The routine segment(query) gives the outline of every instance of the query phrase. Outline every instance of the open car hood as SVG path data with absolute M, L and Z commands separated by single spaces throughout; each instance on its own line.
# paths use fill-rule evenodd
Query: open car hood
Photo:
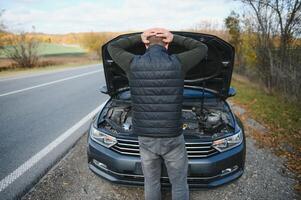
M 226 99 L 229 95 L 229 91 L 233 68 L 235 51 L 233 46 L 221 39 L 213 35 L 190 32 L 172 32 L 172 33 L 196 39 L 206 44 L 208 48 L 207 56 L 197 65 L 186 73 L 185 80 L 185 87 L 202 88 L 208 89 L 214 92 L 221 98 Z M 107 93 L 112 96 L 129 87 L 128 79 L 125 73 L 112 59 L 108 52 L 107 48 L 109 43 L 122 37 L 126 37 L 132 35 L 142 33 L 133 33 L 129 34 L 123 34 L 113 39 L 102 46 L 102 53 L 103 65 L 107 88 Z M 145 48 L 143 42 L 128 50 L 130 52 L 141 55 L 145 53 Z M 169 47 L 168 52 L 171 54 L 182 52 L 187 50 L 185 48 L 171 43 Z

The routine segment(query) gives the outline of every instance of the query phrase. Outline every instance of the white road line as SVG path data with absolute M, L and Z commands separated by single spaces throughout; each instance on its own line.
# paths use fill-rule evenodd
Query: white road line
M 18 90 L 13 91 L 1 94 L 0 93 L 0 97 L 6 96 L 22 92 L 30 90 L 37 88 L 54 84 L 65 81 L 81 77 L 89 75 L 100 72 L 101 71 L 103 70 L 96 70 L 94 71 L 93 71 L 77 75 L 61 79 L 45 83 L 30 87 L 25 88 Z
M 60 69 L 53 71 L 43 72 L 31 74 L 28 75 L 28 74 L 10 77 L 6 77 L 0 78 L 0 82 L 9 81 L 13 80 L 29 78 L 34 77 L 40 76 L 53 74 L 62 72 L 78 70 L 83 69 L 94 67 L 98 66 L 98 65 L 102 66 L 102 64 L 90 64 L 92 65 L 82 66 L 72 67 L 64 69 Z
M 3 179 L 0 182 L 0 192 L 1 192 L 5 189 L 17 179 L 21 176 L 32 167 L 36 164 L 59 145 L 63 142 L 77 130 L 81 127 L 86 123 L 100 111 L 105 104 L 107 102 L 104 102 L 104 103 L 95 109 L 87 115 L 61 135 L 59 137 L 49 144 L 43 149 L 28 160 L 7 176 Z

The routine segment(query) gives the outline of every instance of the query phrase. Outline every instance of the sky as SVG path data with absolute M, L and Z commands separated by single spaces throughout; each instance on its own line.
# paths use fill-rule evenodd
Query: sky
M 231 11 L 240 9 L 240 5 L 237 1 L 227 0 L 47 0 L 0 0 L 0 9 L 4 11 L 2 15 L 2 20 L 9 31 L 17 32 L 32 31 L 39 32 L 55 34 L 61 34 L 73 32 L 121 31 L 140 30 L 153 27 L 164 27 L 171 30 L 179 30 L 191 28 L 205 20 L 212 22 L 221 26 L 225 17 L 228 16 Z

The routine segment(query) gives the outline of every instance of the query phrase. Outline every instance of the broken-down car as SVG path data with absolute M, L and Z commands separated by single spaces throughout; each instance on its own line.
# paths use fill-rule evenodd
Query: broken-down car
M 173 33 L 196 39 L 206 44 L 208 48 L 207 56 L 196 66 L 186 73 L 183 97 L 184 95 L 182 114 L 183 130 L 189 162 L 188 181 L 190 187 L 216 187 L 237 179 L 242 175 L 244 170 L 246 145 L 243 126 L 240 120 L 232 111 L 227 99 L 235 95 L 236 91 L 230 86 L 234 61 L 234 49 L 230 44 L 215 36 L 201 33 L 183 32 L 173 32 Z M 109 43 L 120 38 L 139 33 L 133 33 L 119 36 L 102 46 L 102 55 L 106 86 L 102 88 L 102 92 L 109 95 L 110 97 L 91 125 L 88 136 L 88 166 L 96 174 L 112 182 L 129 185 L 143 185 L 143 175 L 141 165 L 137 135 L 132 133 L 131 95 L 126 73 L 111 58 L 107 49 Z M 145 53 L 145 47 L 142 43 L 127 50 L 137 55 Z M 161 181 L 163 186 L 170 185 L 166 169 L 163 164 Z M 186 51 L 181 47 L 171 43 L 168 50 L 171 54 Z

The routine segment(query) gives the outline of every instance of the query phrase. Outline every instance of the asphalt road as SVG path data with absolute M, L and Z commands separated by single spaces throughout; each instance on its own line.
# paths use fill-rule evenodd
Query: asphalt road
M 7 199 L 16 198 L 30 188 L 47 169 L 57 161 L 59 155 L 63 155 L 73 144 L 88 128 L 89 120 L 96 111 L 95 109 L 101 105 L 108 97 L 99 92 L 100 86 L 104 84 L 104 78 L 101 64 L 81 67 L 55 72 L 5 79 L 0 79 L 0 199 Z

